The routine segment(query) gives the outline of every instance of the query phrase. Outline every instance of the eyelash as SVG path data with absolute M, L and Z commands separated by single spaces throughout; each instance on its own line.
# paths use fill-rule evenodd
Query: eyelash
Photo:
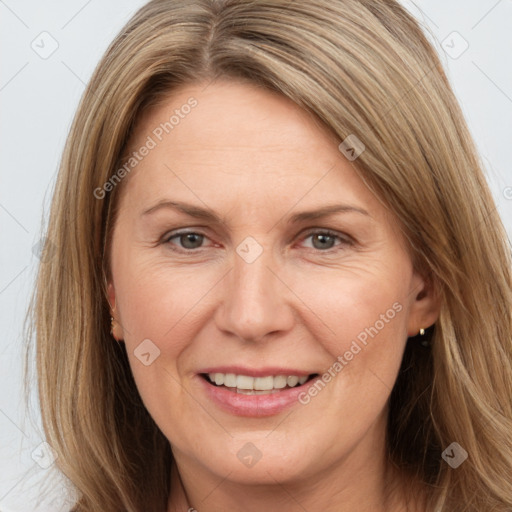
M 312 236 L 317 235 L 323 235 L 338 239 L 342 242 L 336 246 L 329 249 L 323 250 L 313 248 L 309 248 L 316 252 L 328 254 L 337 251 L 336 247 L 340 248 L 340 246 L 353 246 L 355 242 L 352 238 L 347 235 L 342 236 L 337 232 L 327 229 L 323 229 L 317 228 L 305 234 L 301 239 L 303 241 Z M 191 234 L 198 235 L 208 238 L 205 234 L 199 231 L 190 231 L 174 232 L 170 233 L 163 238 L 162 242 L 166 244 L 174 245 L 170 243 L 172 239 Z M 196 253 L 206 248 L 200 247 L 195 249 L 175 248 L 171 248 L 171 250 L 185 254 Z

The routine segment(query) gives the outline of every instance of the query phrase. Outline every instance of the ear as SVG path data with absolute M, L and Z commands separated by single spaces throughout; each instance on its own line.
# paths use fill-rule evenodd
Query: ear
M 121 323 L 120 322 L 119 313 L 116 307 L 116 298 L 115 289 L 112 281 L 109 281 L 107 285 L 107 296 L 110 307 L 110 316 L 114 319 L 112 333 L 113 337 L 118 341 L 123 339 L 124 335 Z
M 421 328 L 426 329 L 435 323 L 439 317 L 442 302 L 440 293 L 433 279 L 424 277 L 419 273 L 415 271 L 413 277 L 411 289 L 412 298 L 411 303 L 408 322 L 408 337 L 417 336 Z

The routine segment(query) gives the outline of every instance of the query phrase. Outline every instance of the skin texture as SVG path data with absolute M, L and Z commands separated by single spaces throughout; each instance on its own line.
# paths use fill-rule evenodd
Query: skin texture
M 199 103 L 158 143 L 125 179 L 112 245 L 112 277 L 108 290 L 116 322 L 113 336 L 124 340 L 137 386 L 147 409 L 170 442 L 181 479 L 174 473 L 169 511 L 194 507 L 200 512 L 216 512 L 243 509 L 247 511 L 357 511 L 404 510 L 401 492 L 388 501 L 384 494 L 400 479 L 385 461 L 385 433 L 388 399 L 399 369 L 407 337 L 433 324 L 439 315 L 439 301 L 414 269 L 396 220 L 370 191 L 338 149 L 339 142 L 308 114 L 286 98 L 242 82 L 222 81 L 188 86 L 174 91 L 167 101 L 144 114 L 130 143 L 133 151 L 141 147 L 156 128 L 192 97 Z M 362 331 L 375 324 L 396 302 L 402 307 L 307 406 L 298 403 L 275 415 L 263 418 L 240 417 L 220 409 L 204 394 L 198 372 L 208 366 L 238 364 L 253 368 L 280 366 L 322 374 L 343 354 Z M 142 213 L 162 200 L 181 201 L 214 210 L 225 222 L 217 224 L 163 208 L 146 215 Z M 295 213 L 341 202 L 367 210 L 368 216 L 353 211 L 292 225 L 285 221 Z M 264 251 L 253 263 L 247 263 L 235 250 L 248 235 L 254 238 Z M 160 356 L 146 367 L 133 352 L 147 338 L 159 348 Z M 252 468 L 242 464 L 236 453 L 249 441 L 261 452 L 261 458 Z M 204 235 L 203 239 L 169 238 L 173 231 L 186 229 Z M 334 230 L 341 239 L 321 239 L 308 231 Z

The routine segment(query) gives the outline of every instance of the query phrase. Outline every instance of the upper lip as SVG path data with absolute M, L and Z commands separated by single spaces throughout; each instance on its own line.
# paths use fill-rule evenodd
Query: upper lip
M 274 376 L 278 375 L 295 376 L 307 376 L 317 373 L 313 371 L 306 371 L 293 368 L 275 367 L 277 366 L 271 367 L 250 368 L 243 366 L 235 366 L 232 365 L 228 366 L 220 366 L 210 367 L 203 369 L 198 372 L 200 374 L 217 373 L 243 375 L 255 377 Z

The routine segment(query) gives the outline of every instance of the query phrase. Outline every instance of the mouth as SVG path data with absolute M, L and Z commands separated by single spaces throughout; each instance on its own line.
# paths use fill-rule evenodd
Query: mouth
M 230 373 L 201 373 L 200 376 L 210 385 L 233 393 L 247 395 L 268 395 L 280 393 L 292 389 L 299 388 L 306 385 L 313 379 L 320 375 L 317 373 L 306 375 L 285 375 L 283 374 L 255 377 L 247 375 Z

